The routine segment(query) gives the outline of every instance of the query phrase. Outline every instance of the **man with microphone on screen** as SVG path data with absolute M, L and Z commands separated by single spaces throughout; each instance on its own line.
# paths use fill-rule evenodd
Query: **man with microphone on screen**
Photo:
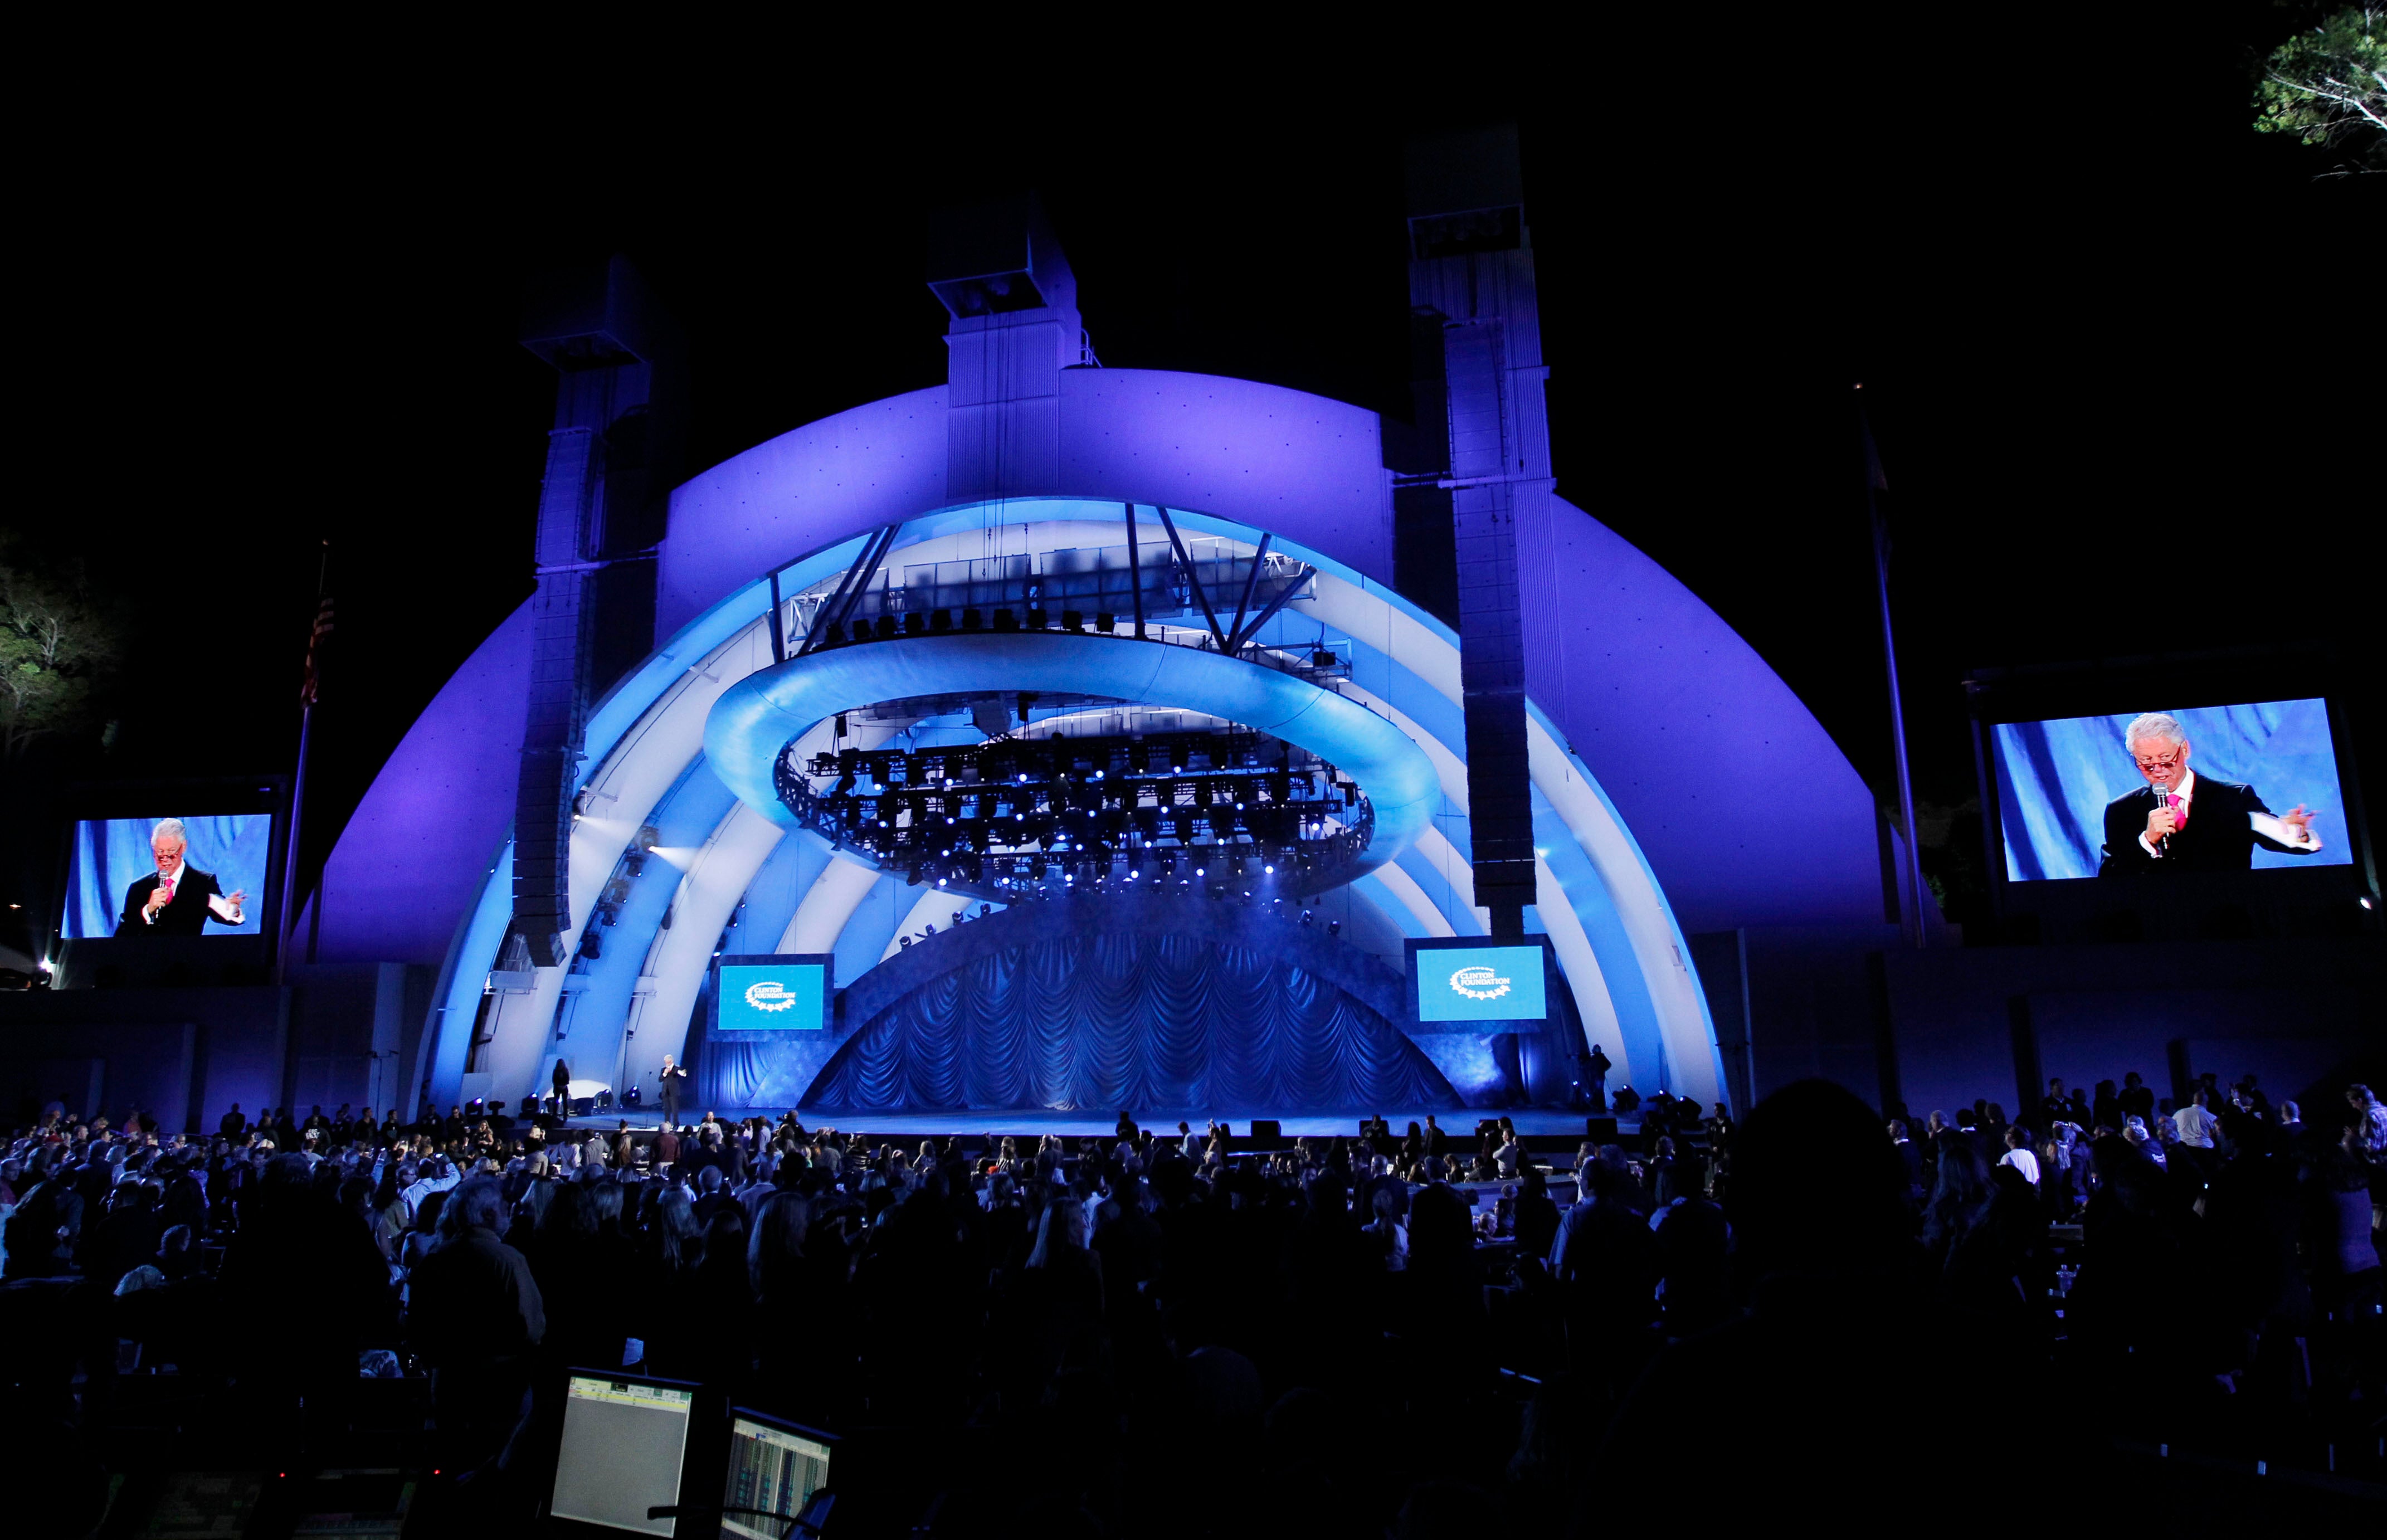
M 235 928 L 245 922 L 244 891 L 222 894 L 213 875 L 194 869 L 184 861 L 188 835 L 182 820 L 168 817 L 155 826 L 150 841 L 156 870 L 135 881 L 129 887 L 116 935 L 201 935 L 209 917 Z
M 2323 847 L 2311 827 L 2314 814 L 2301 804 L 2286 814 L 2274 815 L 2251 787 L 2198 776 L 2190 767 L 2191 746 L 2181 725 L 2171 715 L 2153 712 L 2135 718 L 2124 731 L 2125 746 L 2146 785 L 2112 800 L 2104 809 L 2104 846 L 2100 876 L 2249 870 L 2254 847 L 2297 855 L 2314 854 Z

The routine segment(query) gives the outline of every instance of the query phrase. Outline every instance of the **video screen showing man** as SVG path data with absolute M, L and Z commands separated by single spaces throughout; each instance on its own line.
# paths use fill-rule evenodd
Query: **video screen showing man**
M 2349 865 L 2352 849 L 2328 702 L 2308 698 L 2155 712 L 1997 723 L 1990 728 L 1997 809 L 2008 881 L 2021 881 Z
M 2299 857 L 2318 854 L 2323 844 L 2313 827 L 2315 813 L 2302 802 L 2281 815 L 2273 814 L 2252 786 L 2198 776 L 2191 766 L 2192 744 L 2179 720 L 2166 713 L 2148 713 L 2134 718 L 2123 734 L 2125 747 L 2145 784 L 2111 800 L 2103 812 L 2104 844 L 2099 876 L 2153 875 L 2186 871 L 2244 871 L 2251 868 L 2255 847 Z
M 201 936 L 210 919 L 232 928 L 246 925 L 245 891 L 222 892 L 215 875 L 197 869 L 188 862 L 189 831 L 181 818 L 160 820 L 152 830 L 150 843 L 155 870 L 129 884 L 115 935 L 161 935 Z

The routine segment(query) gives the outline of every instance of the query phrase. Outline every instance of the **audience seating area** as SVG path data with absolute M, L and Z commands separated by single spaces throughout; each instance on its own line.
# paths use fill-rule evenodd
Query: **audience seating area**
M 600 1534 L 554 1514 L 573 1370 L 690 1388 L 688 1503 L 715 1501 L 731 1412 L 834 1436 L 827 1535 L 1408 1536 L 1590 1534 L 1619 1522 L 1749 1523 L 1818 1498 L 1863 1502 L 1901 1523 L 2258 1515 L 2276 1528 L 2363 1511 L 2387 1493 L 2387 1341 L 2377 1242 L 2387 1111 L 2359 1084 L 2305 1107 L 2209 1083 L 2175 1108 L 2131 1078 L 2022 1109 L 1880 1110 L 1822 1080 L 1781 1089 L 1741 1119 L 1659 1095 L 1599 1141 L 1527 1139 L 1494 1123 L 1269 1142 L 1181 1124 L 1087 1140 L 962 1132 L 901 1143 L 763 1117 L 634 1131 L 456 1107 L 443 1117 L 227 1109 L 208 1135 L 51 1106 L 20 1116 L 0 1173 L 0 1353 L 21 1534 L 321 1532 L 447 1534 L 477 1522 Z M 677 1533 L 713 1534 L 721 1519 L 690 1514 Z

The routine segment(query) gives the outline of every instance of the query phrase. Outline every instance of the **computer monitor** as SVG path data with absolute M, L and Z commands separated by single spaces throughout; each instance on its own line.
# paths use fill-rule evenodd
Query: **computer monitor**
M 836 1439 L 831 1435 L 743 1408 L 733 1409 L 726 1482 L 721 1506 L 726 1509 L 743 1508 L 782 1516 L 777 1523 L 751 1513 L 724 1513 L 719 1532 L 722 1540 L 781 1540 L 788 1528 L 785 1519 L 800 1514 L 827 1483 Z
M 675 1520 L 647 1518 L 650 1507 L 676 1505 L 697 1385 L 584 1370 L 569 1373 L 562 1442 L 550 1507 L 558 1518 L 658 1535 L 673 1534 Z

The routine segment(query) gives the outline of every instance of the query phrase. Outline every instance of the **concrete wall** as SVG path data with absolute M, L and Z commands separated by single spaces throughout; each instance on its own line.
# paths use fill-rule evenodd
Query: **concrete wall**
M 221 1112 L 236 1100 L 246 1112 L 280 1103 L 287 1060 L 290 990 L 261 986 L 226 988 L 39 991 L 0 995 L 0 1067 L 44 1066 L 65 1060 L 102 1061 L 100 1107 L 120 1121 L 128 1101 L 147 1105 L 168 1128 L 211 1128 Z M 52 1087 L 40 1092 L 46 1099 L 66 1087 Z M 20 1080 L 34 1072 L 11 1070 Z M 14 1103 L 0 1110 L 14 1116 Z
M 103 1115 L 120 1128 L 134 1108 L 152 1115 L 170 1131 L 185 1128 L 190 1109 L 189 1089 L 198 1034 L 197 1025 L 187 1021 L 126 1022 L 94 1025 L 54 1035 L 8 1033 L 0 1037 L 0 1117 L 14 1127 L 54 1100 L 87 1116 Z
M 1951 1108 L 1986 1095 L 2008 1109 L 2044 1093 L 2046 1077 L 2062 1076 L 2069 1088 L 2137 1071 L 2162 1096 L 2185 1097 L 2175 1069 L 2214 1070 L 2225 1083 L 2254 1070 L 2274 1098 L 2295 1094 L 2331 1066 L 2362 1049 L 2387 1046 L 2381 1003 L 2387 996 L 2387 966 L 2376 940 L 2311 939 L 1972 949 L 1920 953 L 1893 951 L 1885 957 L 1900 1080 L 1911 1108 Z M 2200 1044 L 2183 1059 L 2175 1045 Z
M 2252 1071 L 2273 1099 L 2295 1095 L 2355 1054 L 2387 1053 L 2387 954 L 2372 938 L 2319 938 L 2117 945 L 1937 947 L 1917 953 L 1887 926 L 1756 929 L 1694 940 L 1722 1042 L 1744 1031 L 1757 1097 L 1809 1075 L 1832 1079 L 1876 1105 L 1901 1099 L 1915 1116 L 1994 1101 L 2012 1115 L 2043 1096 L 2048 1077 L 2083 1087 L 2135 1070 L 2163 1097 L 2183 1099 L 2191 1078 L 2210 1069 L 2227 1084 Z
M 410 1027 L 423 1016 L 432 970 L 398 963 L 296 967 L 286 987 L 38 991 L 0 994 L 0 1119 L 15 1119 L 24 1095 L 44 1103 L 68 1091 L 83 1113 L 101 1111 L 119 1124 L 132 1105 L 152 1111 L 168 1130 L 211 1130 L 234 1102 L 252 1115 L 266 1105 L 364 1105 L 370 1091 L 377 1106 L 398 1105 L 410 1117 L 414 1100 L 399 1082 Z
M 359 1107 L 399 1107 L 402 1116 L 411 1117 L 416 1099 L 405 1083 L 409 1026 L 419 1030 L 434 970 L 417 964 L 364 963 L 311 965 L 292 968 L 292 1031 L 284 1100 L 304 1112 L 319 1104 L 329 1113 L 344 1103 Z

